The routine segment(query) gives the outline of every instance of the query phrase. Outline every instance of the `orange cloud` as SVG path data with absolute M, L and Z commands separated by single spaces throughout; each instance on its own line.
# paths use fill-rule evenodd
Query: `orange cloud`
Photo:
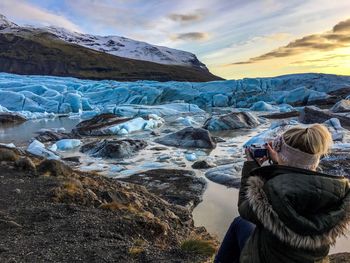
M 251 58 L 246 61 L 241 61 L 232 63 L 231 65 L 235 65 L 252 64 L 260 61 L 273 59 L 277 58 L 293 56 L 299 54 L 312 51 L 329 51 L 334 50 L 338 48 L 347 47 L 350 43 L 350 19 L 339 23 L 333 27 L 331 31 L 320 34 L 309 35 L 291 42 L 285 46 L 279 48 L 272 51 L 256 57 Z

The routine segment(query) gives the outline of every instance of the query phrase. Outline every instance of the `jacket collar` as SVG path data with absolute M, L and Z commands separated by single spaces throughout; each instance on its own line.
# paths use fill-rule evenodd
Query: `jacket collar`
M 262 176 L 266 179 L 269 179 L 274 177 L 280 174 L 284 174 L 289 173 L 297 174 L 312 175 L 325 177 L 337 179 L 342 179 L 346 178 L 343 176 L 339 176 L 331 175 L 319 172 L 295 167 L 280 165 L 270 165 L 268 166 L 264 166 L 256 168 L 251 171 L 251 175 L 256 176 Z

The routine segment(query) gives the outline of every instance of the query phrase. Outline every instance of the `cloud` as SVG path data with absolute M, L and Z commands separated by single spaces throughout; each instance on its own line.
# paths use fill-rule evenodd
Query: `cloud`
M 168 15 L 168 18 L 173 21 L 182 23 L 186 23 L 203 20 L 204 14 L 203 10 L 196 10 L 196 12 L 185 14 L 171 13 L 173 14 Z
M 80 32 L 81 31 L 80 27 L 75 24 L 65 17 L 61 15 L 54 13 L 44 9 L 19 0 L 0 0 L 0 7 L 1 13 L 11 19 L 13 19 L 27 23 L 33 24 L 46 25 L 44 26 L 53 25 L 66 28 L 71 30 Z
M 350 19 L 347 20 L 340 22 L 336 25 L 335 25 L 331 31 L 320 34 L 309 35 L 291 42 L 285 46 L 279 48 L 272 51 L 256 57 L 251 58 L 247 61 L 243 61 L 235 62 L 230 65 L 252 64 L 260 61 L 273 59 L 276 58 L 287 57 L 307 52 L 316 51 L 329 51 L 344 47 L 350 45 Z
M 328 62 L 332 60 L 341 59 L 341 60 L 350 58 L 350 54 L 340 54 L 336 55 L 330 55 L 319 58 L 313 59 L 301 60 L 292 62 L 291 64 L 298 65 L 305 65 L 317 63 Z
M 185 33 L 181 33 L 176 35 L 172 37 L 173 40 L 177 40 L 194 41 L 200 41 L 205 40 L 209 38 L 209 34 L 205 32 L 189 32 Z

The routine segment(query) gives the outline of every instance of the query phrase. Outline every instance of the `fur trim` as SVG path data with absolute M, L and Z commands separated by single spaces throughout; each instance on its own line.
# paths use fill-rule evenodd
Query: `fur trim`
M 250 205 L 260 222 L 266 229 L 270 231 L 281 241 L 297 248 L 310 249 L 314 249 L 328 245 L 334 245 L 338 236 L 345 235 L 347 231 L 347 227 L 350 222 L 350 194 L 347 195 L 344 200 L 345 217 L 333 228 L 328 232 L 321 235 L 309 236 L 300 235 L 289 228 L 282 222 L 278 215 L 273 209 L 263 189 L 264 183 L 261 177 L 255 176 L 250 176 L 247 181 L 247 190 L 246 195 Z

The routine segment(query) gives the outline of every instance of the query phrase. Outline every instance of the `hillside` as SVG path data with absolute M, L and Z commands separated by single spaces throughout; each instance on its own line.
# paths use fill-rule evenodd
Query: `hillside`
M 52 34 L 39 31 L 31 31 L 27 32 L 22 30 L 16 33 L 6 33 L 0 34 L 0 71 L 9 73 L 41 75 L 68 76 L 80 78 L 95 79 L 110 79 L 122 81 L 147 80 L 167 81 L 171 80 L 184 81 L 208 81 L 220 79 L 207 71 L 195 68 L 173 65 L 165 65 L 144 61 L 123 58 L 97 51 L 73 44 L 70 44 L 59 39 Z

